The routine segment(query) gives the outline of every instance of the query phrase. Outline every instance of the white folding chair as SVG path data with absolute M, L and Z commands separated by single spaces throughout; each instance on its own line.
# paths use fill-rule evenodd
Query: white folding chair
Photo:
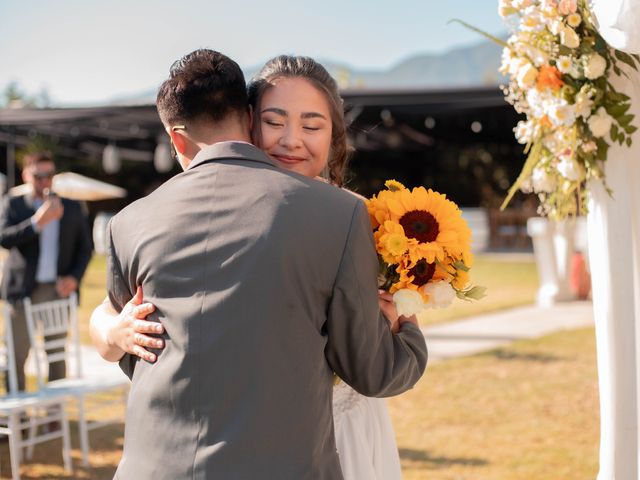
M 12 320 L 9 306 L 4 304 L 4 341 L 0 351 L 0 370 L 8 376 L 9 392 L 0 398 L 0 433 L 8 436 L 12 479 L 20 480 L 19 468 L 22 457 L 22 448 L 31 449 L 37 444 L 62 437 L 62 452 L 64 468 L 68 471 L 72 472 L 70 432 L 68 419 L 63 405 L 73 398 L 63 392 L 18 392 L 12 329 Z M 59 422 L 61 426 L 60 430 L 42 433 L 38 433 L 38 427 L 52 422 Z M 25 438 L 22 432 L 28 427 L 29 435 Z
M 63 392 L 76 398 L 78 410 L 78 424 L 83 464 L 89 467 L 89 431 L 106 425 L 123 422 L 122 416 L 113 414 L 115 405 L 120 406 L 125 402 L 129 384 L 127 377 L 107 378 L 84 377 L 83 373 L 82 354 L 79 338 L 77 314 L 77 295 L 74 293 L 67 298 L 34 304 L 28 299 L 24 299 L 25 314 L 32 349 L 35 359 L 36 374 L 39 390 L 43 392 Z M 48 367 L 53 363 L 63 360 L 67 362 L 67 373 L 65 378 L 52 381 L 47 380 Z M 84 401 L 88 395 L 92 395 L 92 404 L 101 414 L 99 420 L 89 420 L 85 414 L 89 403 Z M 102 394 L 114 391 L 121 391 L 122 395 L 115 400 L 100 398 L 94 394 Z

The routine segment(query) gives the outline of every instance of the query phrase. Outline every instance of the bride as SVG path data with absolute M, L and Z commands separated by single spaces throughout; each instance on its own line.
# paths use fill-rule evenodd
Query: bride
M 342 187 L 348 154 L 347 138 L 342 103 L 335 81 L 321 64 L 308 57 L 278 56 L 267 63 L 248 86 L 253 118 L 252 141 L 273 158 L 281 168 Z M 345 480 L 392 480 L 401 478 L 400 462 L 392 426 L 384 399 L 364 397 L 343 382 L 338 380 L 334 388 L 333 405 L 335 438 L 341 466 Z M 96 308 L 91 319 L 91 335 L 103 357 L 114 362 L 126 352 L 137 355 L 153 363 L 158 356 L 146 348 L 157 349 L 163 348 L 163 340 L 146 334 L 159 334 L 164 331 L 159 323 L 144 320 L 154 309 L 153 305 L 143 302 L 143 294 L 140 288 L 134 297 L 118 316 L 107 301 Z M 392 330 L 397 329 L 397 315 L 390 295 L 382 292 L 379 301 L 381 310 L 390 321 Z

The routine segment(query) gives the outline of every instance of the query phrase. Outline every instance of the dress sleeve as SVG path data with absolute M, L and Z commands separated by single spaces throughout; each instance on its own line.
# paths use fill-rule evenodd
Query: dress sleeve
M 328 312 L 326 357 L 333 370 L 348 384 L 363 395 L 381 397 L 397 395 L 413 387 L 422 375 L 427 364 L 427 351 L 424 337 L 418 328 L 410 324 L 404 324 L 399 334 L 392 333 L 388 322 L 379 310 L 377 280 L 378 262 L 374 247 L 371 225 L 365 205 L 360 201 L 356 201 L 349 233 L 334 286 Z

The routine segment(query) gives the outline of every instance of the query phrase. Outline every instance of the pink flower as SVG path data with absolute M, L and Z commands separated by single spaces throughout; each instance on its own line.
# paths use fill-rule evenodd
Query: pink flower
M 559 4 L 558 5 L 558 10 L 560 14 L 564 15 L 568 15 L 577 11 L 577 0 L 560 0 Z

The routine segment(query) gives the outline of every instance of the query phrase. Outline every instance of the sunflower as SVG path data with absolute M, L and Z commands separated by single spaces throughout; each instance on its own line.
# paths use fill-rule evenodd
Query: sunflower
M 408 289 L 418 291 L 424 296 L 424 294 L 421 287 L 432 281 L 447 280 L 451 280 L 452 275 L 442 263 L 438 262 L 429 263 L 424 258 L 417 262 L 408 264 L 402 263 L 397 266 L 396 270 L 400 277 L 399 281 L 392 285 L 390 292 L 394 294 L 397 290 L 404 289 Z
M 471 231 L 462 217 L 459 208 L 444 195 L 418 186 L 411 191 L 406 189 L 395 192 L 393 196 L 386 199 L 390 220 L 397 223 L 403 227 L 404 233 L 409 241 L 409 254 L 413 262 L 420 258 L 425 258 L 429 263 L 433 263 L 436 259 L 443 261 L 447 253 L 456 256 L 462 256 L 469 248 L 471 237 Z
M 408 249 L 408 240 L 405 235 L 402 226 L 394 222 L 387 220 L 378 229 L 374 234 L 378 253 L 381 255 L 384 261 L 390 264 L 395 264 L 399 262 Z

